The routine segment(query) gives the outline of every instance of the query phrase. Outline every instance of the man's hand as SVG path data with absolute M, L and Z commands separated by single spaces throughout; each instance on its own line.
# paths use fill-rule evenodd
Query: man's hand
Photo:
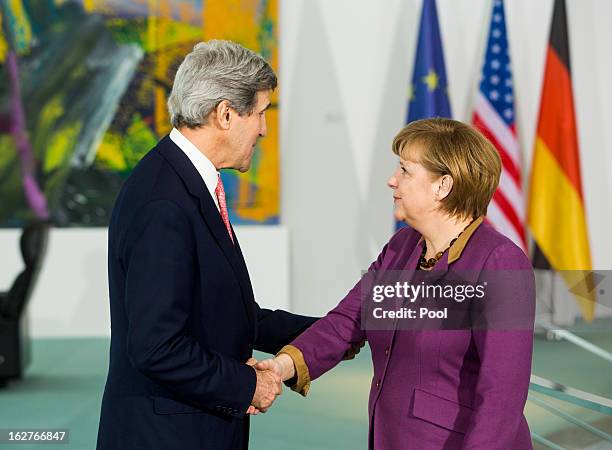
M 353 344 L 351 346 L 346 352 L 343 358 L 344 361 L 354 359 L 356 355 L 360 353 L 361 348 L 363 348 L 366 342 L 366 340 L 364 340 L 359 343 Z
M 251 415 L 255 415 L 259 414 L 260 411 L 252 405 L 250 405 L 247 410 L 245 414 Z M 246 364 L 252 367 L 254 367 L 257 363 L 258 361 L 254 358 L 252 357 L 247 360 Z
M 282 381 L 279 375 L 270 370 L 262 370 L 255 368 L 257 377 L 257 383 L 255 393 L 250 407 L 248 408 L 247 413 L 257 415 L 260 411 L 265 413 L 275 400 L 277 396 L 282 394 Z M 247 363 L 248 365 L 253 366 L 257 363 L 252 357 Z

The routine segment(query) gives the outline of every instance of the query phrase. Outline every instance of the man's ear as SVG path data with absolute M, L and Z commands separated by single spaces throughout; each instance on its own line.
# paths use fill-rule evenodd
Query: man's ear
M 222 100 L 216 107 L 213 112 L 213 119 L 218 127 L 224 130 L 228 130 L 233 118 L 234 111 L 232 109 L 228 100 Z
M 440 177 L 437 182 L 437 186 L 436 197 L 438 201 L 441 201 L 449 195 L 452 189 L 453 185 L 453 177 L 447 174 Z

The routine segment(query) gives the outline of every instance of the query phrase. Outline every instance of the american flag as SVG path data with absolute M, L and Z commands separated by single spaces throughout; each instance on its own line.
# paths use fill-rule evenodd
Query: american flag
M 500 183 L 488 208 L 487 219 L 496 229 L 508 237 L 526 252 L 525 221 L 525 203 L 521 178 L 521 159 L 519 143 L 516 134 L 512 75 L 507 37 L 503 0 L 494 0 L 481 81 L 475 103 L 472 122 L 495 145 L 501 157 L 502 169 Z

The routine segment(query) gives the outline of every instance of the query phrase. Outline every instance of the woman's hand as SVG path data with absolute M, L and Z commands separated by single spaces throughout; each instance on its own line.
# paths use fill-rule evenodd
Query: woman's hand
M 255 368 L 259 370 L 270 370 L 280 376 L 283 381 L 289 380 L 295 376 L 295 369 L 294 362 L 288 354 L 282 353 L 274 358 L 263 360 L 255 364 Z

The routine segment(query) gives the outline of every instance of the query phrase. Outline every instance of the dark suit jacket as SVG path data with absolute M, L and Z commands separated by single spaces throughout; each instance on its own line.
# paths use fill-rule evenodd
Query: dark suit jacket
M 276 352 L 317 319 L 259 308 L 255 301 L 247 269 L 236 236 L 233 245 L 211 196 L 195 167 L 168 136 L 142 159 L 126 182 L 117 199 L 109 227 L 108 260 L 111 320 L 110 366 L 102 402 L 97 447 L 101 449 L 151 450 L 155 449 L 208 450 L 241 449 L 248 447 L 248 418 L 245 414 L 255 392 L 256 378 L 254 370 L 244 364 L 255 349 L 270 353 Z

